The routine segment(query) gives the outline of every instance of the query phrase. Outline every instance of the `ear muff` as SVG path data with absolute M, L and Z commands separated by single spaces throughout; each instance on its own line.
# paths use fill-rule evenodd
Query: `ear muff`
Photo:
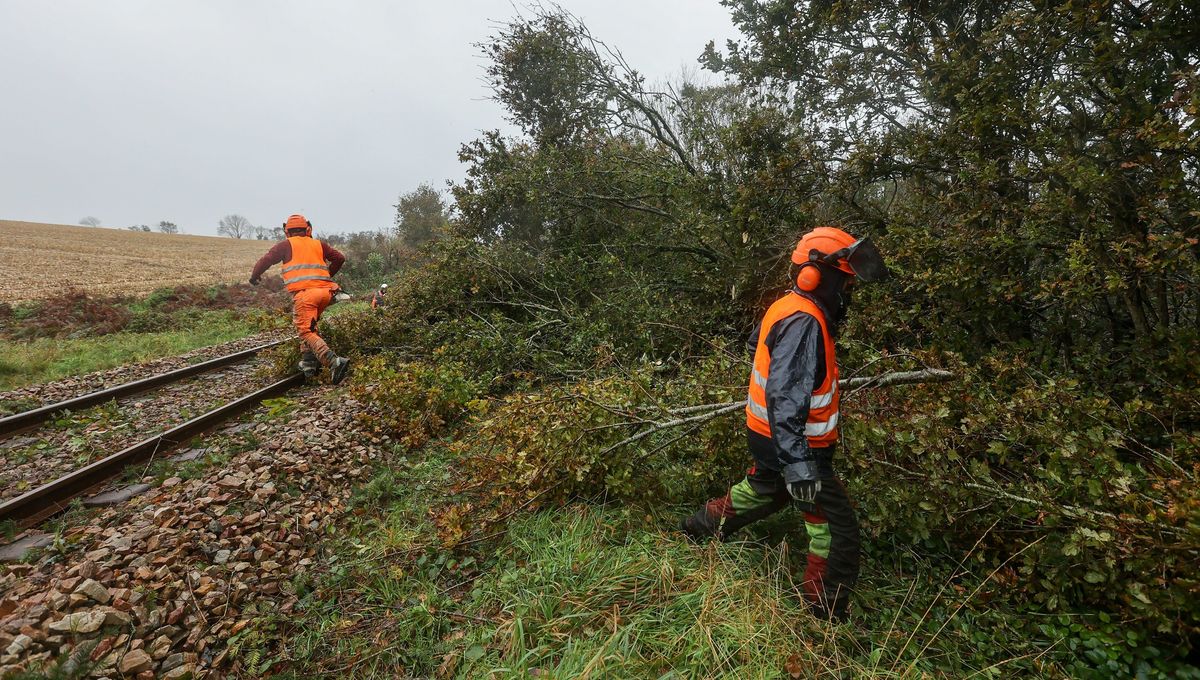
M 804 292 L 813 292 L 819 287 L 821 280 L 821 274 L 818 266 L 812 262 L 801 265 L 797 274 L 796 283 L 798 289 Z

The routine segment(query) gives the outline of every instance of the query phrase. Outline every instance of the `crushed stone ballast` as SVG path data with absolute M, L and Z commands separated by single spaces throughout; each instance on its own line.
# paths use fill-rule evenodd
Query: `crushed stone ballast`
M 192 437 L 210 429 L 217 424 L 242 413 L 264 400 L 303 384 L 304 374 L 297 372 L 272 384 L 201 415 L 171 429 L 151 437 L 10 500 L 0 504 L 0 521 L 11 521 L 25 525 L 42 520 L 67 508 L 70 501 L 78 495 L 103 483 L 119 473 L 128 465 L 140 462 L 186 442 Z

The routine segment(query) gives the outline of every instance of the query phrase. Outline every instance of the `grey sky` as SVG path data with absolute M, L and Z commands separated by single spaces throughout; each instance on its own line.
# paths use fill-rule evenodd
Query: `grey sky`
M 421 183 L 461 178 L 457 146 L 485 129 L 504 127 L 500 106 L 488 100 L 482 81 L 483 61 L 474 45 L 515 13 L 513 4 L 501 0 L 339 1 L 0 0 L 0 218 L 73 224 L 88 214 L 116 227 L 170 220 L 189 233 L 214 234 L 220 216 L 238 212 L 257 224 L 274 226 L 294 211 L 304 211 L 320 230 L 353 230 L 390 225 L 396 195 Z M 653 81 L 695 69 L 695 60 L 710 38 L 721 43 L 734 34 L 727 10 L 713 0 L 569 0 L 560 4 L 583 19 L 596 36 L 621 49 L 631 63 Z

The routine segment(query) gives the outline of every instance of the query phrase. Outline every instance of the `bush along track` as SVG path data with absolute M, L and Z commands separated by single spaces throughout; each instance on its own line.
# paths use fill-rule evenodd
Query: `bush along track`
M 958 376 L 952 383 L 867 388 L 846 397 L 838 464 L 857 502 L 869 556 L 852 629 L 830 633 L 828 650 L 796 650 L 798 677 L 821 667 L 847 675 L 1194 677 L 1200 561 L 1200 277 L 1195 120 L 1200 108 L 1193 9 L 1174 5 L 986 3 L 968 16 L 946 3 L 763 3 L 725 2 L 743 35 L 738 44 L 707 48 L 701 62 L 729 80 L 651 89 L 631 64 L 559 8 L 543 8 L 503 23 L 482 47 L 488 83 L 518 132 L 486 132 L 460 149 L 466 178 L 454 187 L 455 221 L 421 250 L 422 265 L 393 281 L 387 310 L 338 319 L 330 342 L 381 356 L 358 376 L 372 426 L 404 443 L 410 460 L 444 459 L 451 476 L 445 498 L 386 502 L 427 521 L 397 529 L 365 522 L 356 539 L 377 561 L 378 591 L 408 598 L 384 611 L 355 610 L 356 582 L 335 583 L 330 596 L 360 639 L 353 650 L 317 641 L 308 659 L 312 670 L 438 673 L 434 653 L 459 655 L 440 672 L 485 677 L 489 671 L 646 676 L 669 665 L 681 676 L 784 674 L 792 651 L 752 658 L 758 638 L 724 657 L 726 627 L 709 623 L 707 648 L 668 647 L 664 631 L 694 630 L 669 623 L 671 579 L 650 570 L 630 546 L 654 544 L 672 571 L 698 564 L 667 535 L 672 508 L 691 508 L 738 477 L 748 463 L 738 416 L 691 420 L 692 408 L 744 399 L 749 371 L 741 346 L 765 308 L 786 290 L 787 254 L 809 227 L 832 223 L 875 240 L 895 277 L 860 289 L 838 340 L 843 377 L 939 368 Z M 536 616 L 487 594 L 519 592 L 522 580 L 566 585 L 569 559 L 543 559 L 548 547 L 583 546 L 607 534 L 629 551 L 601 553 L 664 594 L 654 603 L 623 595 L 604 626 L 595 601 L 572 590 L 558 612 L 543 598 Z M 725 562 L 729 569 L 773 584 L 747 595 L 761 613 L 795 605 L 787 596 L 799 549 L 793 516 L 756 530 L 785 569 Z M 424 589 L 383 580 L 389 569 L 447 573 Z M 415 623 L 432 614 L 442 627 L 423 637 Z M 440 564 L 409 557 L 440 545 Z M 724 560 L 743 553 L 721 545 L 710 549 Z M 798 636 L 779 633 L 772 644 L 794 644 Z
M 1068 503 L 1035 485 L 1016 500 L 991 477 L 951 455 L 953 438 L 914 468 L 903 444 L 892 444 L 893 458 L 870 459 L 873 439 L 891 423 L 931 409 L 956 408 L 959 428 L 938 428 L 937 437 L 975 437 L 971 402 L 954 383 L 915 411 L 920 386 L 866 388 L 847 399 L 848 418 L 873 418 L 848 434 L 847 476 L 862 502 L 869 547 L 850 625 L 823 624 L 807 614 L 798 591 L 806 541 L 795 517 L 784 513 L 731 544 L 693 547 L 674 531 L 680 513 L 717 490 L 745 464 L 740 421 L 727 415 L 662 428 L 630 445 L 622 443 L 654 422 L 675 423 L 691 414 L 669 414 L 665 406 L 694 393 L 693 402 L 718 403 L 737 393 L 741 362 L 720 353 L 679 376 L 664 376 L 650 365 L 622 379 L 608 378 L 486 397 L 488 386 L 504 382 L 445 364 L 404 363 L 383 357 L 363 365 L 354 387 L 364 423 L 393 437 L 396 452 L 391 464 L 355 495 L 350 522 L 292 614 L 260 621 L 268 649 L 253 660 L 290 678 L 317 675 L 480 677 L 510 675 L 656 677 L 673 672 L 684 677 L 812 677 L 1007 676 L 1072 677 L 1115 674 L 1188 677 L 1195 672 L 1155 641 L 1150 627 L 1109 614 L 1131 604 L 1122 594 L 1093 589 L 1063 590 L 1061 583 L 1094 579 L 1085 572 L 1189 529 L 1166 518 L 1154 525 Z M 911 513 L 899 518 L 884 493 L 894 494 L 898 480 L 914 483 Z M 1119 571 L 1105 576 L 1155 597 L 1145 574 Z M 1160 601 L 1144 610 L 1163 617 L 1185 616 L 1189 603 Z M 979 512 L 998 504 L 1017 519 L 1009 525 Z M 946 480 L 921 491 L 914 486 L 922 478 Z M 1068 395 L 1050 391 L 1045 396 L 1069 406 Z

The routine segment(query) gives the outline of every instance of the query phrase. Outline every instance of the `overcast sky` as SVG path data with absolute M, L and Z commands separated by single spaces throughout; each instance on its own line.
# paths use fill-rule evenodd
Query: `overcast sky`
M 517 10 L 504 0 L 351 1 L 243 0 L 0 0 L 0 219 L 74 224 L 89 214 L 114 227 L 173 220 L 187 233 L 214 234 L 220 216 L 237 212 L 256 224 L 276 226 L 292 212 L 303 211 L 320 230 L 352 230 L 390 226 L 397 195 L 427 181 L 439 187 L 462 176 L 457 147 L 486 129 L 505 127 L 500 106 L 490 101 L 482 80 L 484 63 L 476 46 Z M 568 0 L 560 4 L 584 20 L 596 36 L 621 49 L 631 63 L 653 81 L 696 70 L 696 59 L 710 38 L 721 44 L 735 33 L 726 10 L 715 0 Z

